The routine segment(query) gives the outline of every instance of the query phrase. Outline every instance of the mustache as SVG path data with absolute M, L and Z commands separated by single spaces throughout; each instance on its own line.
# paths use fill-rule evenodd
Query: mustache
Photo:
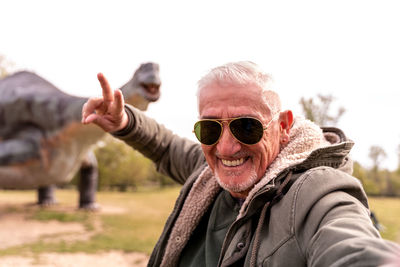
M 236 159 L 249 157 L 250 156 L 249 153 L 248 153 L 244 151 L 240 151 L 232 155 L 229 155 L 229 158 Z M 226 158 L 226 155 L 225 157 L 222 155 L 217 151 L 215 154 L 216 157 L 221 158 Z

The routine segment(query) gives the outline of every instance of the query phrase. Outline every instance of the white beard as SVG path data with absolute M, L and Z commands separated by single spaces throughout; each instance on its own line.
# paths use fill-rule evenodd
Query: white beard
M 229 173 L 226 174 L 232 178 L 227 182 L 223 182 L 220 178 L 218 174 L 219 173 L 215 173 L 215 177 L 219 185 L 224 189 L 230 192 L 233 192 L 238 193 L 243 192 L 251 188 L 257 183 L 258 179 L 257 174 L 254 168 L 253 168 L 248 175 L 248 178 L 244 181 L 240 183 L 236 183 L 235 179 L 238 175 L 237 173 L 233 171 Z

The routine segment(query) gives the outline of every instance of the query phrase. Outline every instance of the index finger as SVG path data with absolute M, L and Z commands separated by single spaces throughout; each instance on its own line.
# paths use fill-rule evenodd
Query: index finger
M 108 103 L 114 101 L 114 95 L 113 91 L 110 86 L 107 80 L 103 74 L 102 73 L 98 73 L 97 77 L 101 85 L 104 102 Z

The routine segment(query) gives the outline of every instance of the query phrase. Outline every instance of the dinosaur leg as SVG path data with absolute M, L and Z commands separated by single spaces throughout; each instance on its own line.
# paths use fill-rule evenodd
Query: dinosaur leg
M 79 193 L 80 193 L 79 206 L 80 209 L 96 210 L 100 207 L 96 202 L 96 194 L 98 178 L 98 167 L 96 157 L 92 151 L 88 153 L 88 154 L 83 162 L 80 170 Z
M 40 187 L 38 190 L 38 204 L 41 206 L 48 206 L 56 204 L 56 201 L 54 195 L 55 186 L 53 185 L 48 186 Z

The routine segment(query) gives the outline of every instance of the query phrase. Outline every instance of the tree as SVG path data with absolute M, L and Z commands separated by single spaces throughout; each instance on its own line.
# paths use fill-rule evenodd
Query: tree
M 383 148 L 379 146 L 375 145 L 370 147 L 369 157 L 370 157 L 373 163 L 373 169 L 376 173 L 378 171 L 381 163 L 387 156 L 387 155 Z
M 123 142 L 113 138 L 109 135 L 102 141 L 102 145 L 100 145 L 94 150 L 98 161 L 99 171 L 99 189 L 116 189 L 120 191 L 134 190 L 147 179 L 149 171 L 149 165 L 152 164 L 150 160 L 141 155 L 140 153 L 128 146 Z
M 300 101 L 303 111 L 305 118 L 310 120 L 314 122 L 320 126 L 329 126 L 327 125 L 335 126 L 341 117 L 345 113 L 345 109 L 343 107 L 339 107 L 339 108 L 335 115 L 330 115 L 330 111 L 331 105 L 335 98 L 331 95 L 325 95 L 317 94 L 318 100 L 314 100 L 313 98 L 306 99 L 302 97 Z
M 177 185 L 177 181 L 176 183 L 173 179 L 166 175 L 162 174 L 161 173 L 157 171 L 154 165 L 151 165 L 150 167 L 150 171 L 148 176 L 148 180 L 150 184 L 156 185 L 161 188 Z
M 379 146 L 375 145 L 370 147 L 369 156 L 372 161 L 373 165 L 371 171 L 368 172 L 369 177 L 373 182 L 378 189 L 378 191 L 380 195 L 384 195 L 387 193 L 388 181 L 388 176 L 386 172 L 384 171 L 380 171 L 380 167 L 382 162 L 386 157 L 387 155 L 383 148 Z
M 398 164 L 397 168 L 396 173 L 400 175 L 400 143 L 397 147 Z
M 368 195 L 381 195 L 380 188 L 379 188 L 371 177 L 369 177 L 368 172 L 367 170 L 363 168 L 359 162 L 355 161 L 353 165 L 353 176 L 359 179 L 362 184 L 365 191 Z
M 177 184 L 172 179 L 157 172 L 155 164 L 136 150 L 121 141 L 111 137 L 110 135 L 107 135 L 98 145 L 95 152 L 98 161 L 99 175 L 99 179 L 98 186 L 99 190 L 114 190 L 123 191 L 134 190 L 140 186 L 156 186 L 163 187 Z

